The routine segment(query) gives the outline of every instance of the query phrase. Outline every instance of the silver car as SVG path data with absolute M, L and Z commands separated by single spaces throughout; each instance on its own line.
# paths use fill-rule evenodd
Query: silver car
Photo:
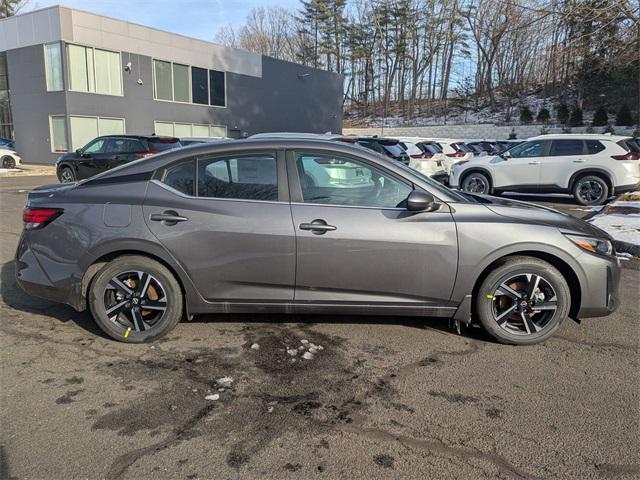
M 389 161 L 377 153 L 340 142 L 320 140 L 271 138 L 196 145 L 135 161 L 79 183 L 39 187 L 30 193 L 23 217 L 24 229 L 16 254 L 16 274 L 18 282 L 28 293 L 68 304 L 80 311 L 89 307 L 97 324 L 114 339 L 130 342 L 150 342 L 171 331 L 182 318 L 217 312 L 362 314 L 405 315 L 450 318 L 459 323 L 478 322 L 501 343 L 532 344 L 550 337 L 566 318 L 602 317 L 616 309 L 619 266 L 608 234 L 582 221 L 547 208 L 487 196 L 456 193 L 398 162 Z

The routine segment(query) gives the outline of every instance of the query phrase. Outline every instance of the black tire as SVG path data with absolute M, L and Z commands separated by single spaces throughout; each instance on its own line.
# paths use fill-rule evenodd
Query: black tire
M 501 343 L 516 345 L 529 345 L 542 342 L 554 334 L 569 314 L 571 303 L 571 293 L 566 281 L 560 272 L 550 264 L 537 258 L 522 256 L 514 256 L 500 261 L 484 280 L 480 286 L 475 299 L 476 313 L 481 324 L 489 334 Z M 538 288 L 534 290 L 533 301 L 528 301 L 528 292 L 537 277 L 539 278 L 535 284 Z M 506 289 L 514 291 L 522 296 L 519 300 Z M 515 309 L 511 314 L 509 311 L 515 303 Z M 536 305 L 541 309 L 534 313 L 528 312 L 535 312 Z M 523 301 L 527 301 L 526 306 L 521 305 Z M 516 281 L 511 283 L 512 278 Z
M 151 342 L 165 335 L 175 327 L 182 317 L 183 307 L 183 296 L 179 283 L 171 272 L 159 262 L 143 256 L 126 255 L 114 259 L 103 267 L 92 280 L 88 293 L 90 310 L 98 326 L 108 335 L 118 341 L 137 343 Z M 121 279 L 131 274 L 131 280 L 118 281 L 126 287 L 131 289 L 133 293 L 127 296 L 121 286 L 115 289 L 113 279 Z M 107 309 L 118 305 L 129 299 L 126 305 L 116 311 L 116 315 L 111 317 L 107 313 Z M 134 276 L 138 271 L 150 277 L 149 282 L 143 282 L 147 277 Z M 146 283 L 146 295 L 141 291 Z M 136 285 L 136 277 L 139 281 Z
M 7 155 L 3 157 L 2 158 L 1 162 L 2 168 L 11 169 L 12 169 L 16 167 L 16 163 L 14 158 L 8 155 Z
M 60 182 L 63 183 L 72 183 L 76 181 L 76 176 L 72 169 L 69 167 L 64 166 L 60 169 L 58 177 Z
M 478 172 L 472 172 L 464 177 L 461 186 L 461 190 L 471 193 L 486 194 L 492 194 L 492 188 L 491 183 L 489 179 L 485 174 Z
M 573 186 L 572 192 L 574 197 L 579 204 L 587 206 L 594 205 L 603 205 L 609 196 L 609 188 L 607 183 L 602 177 L 594 175 L 587 175 L 577 179 Z

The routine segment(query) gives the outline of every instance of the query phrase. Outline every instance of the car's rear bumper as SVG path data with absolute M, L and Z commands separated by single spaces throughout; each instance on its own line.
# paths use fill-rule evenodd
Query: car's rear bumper
M 65 278 L 58 281 L 52 279 L 47 275 L 42 267 L 37 253 L 30 248 L 28 241 L 23 233 L 16 252 L 15 261 L 15 275 L 16 283 L 28 294 L 55 302 L 67 304 L 79 311 L 85 310 L 86 306 L 85 300 L 81 293 L 81 282 L 75 283 L 68 278 Z
M 586 282 L 582 287 L 580 307 L 577 318 L 599 317 L 606 316 L 614 312 L 619 307 L 619 299 L 618 292 L 620 277 L 620 261 L 615 257 L 607 257 L 585 253 L 580 256 L 579 261 L 585 273 Z

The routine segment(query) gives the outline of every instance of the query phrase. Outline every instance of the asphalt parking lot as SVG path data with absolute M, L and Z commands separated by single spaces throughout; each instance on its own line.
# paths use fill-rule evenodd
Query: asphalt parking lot
M 638 361 L 639 272 L 630 261 L 622 273 L 621 308 L 611 317 L 564 323 L 557 335 L 540 346 L 513 347 L 496 344 L 479 329 L 466 329 L 458 336 L 445 321 L 395 317 L 221 315 L 201 317 L 184 323 L 155 345 L 126 345 L 104 338 L 87 314 L 26 296 L 14 283 L 12 259 L 21 229 L 21 212 L 29 187 L 55 182 L 55 177 L 0 178 L 1 259 L 0 326 L 2 361 L 1 396 L 0 478 L 70 479 L 75 478 L 203 478 L 637 478 L 640 473 L 640 389 Z M 544 203 L 580 217 L 589 212 L 560 197 L 517 197 Z M 308 342 L 324 347 L 310 360 L 292 360 L 286 348 L 308 348 Z

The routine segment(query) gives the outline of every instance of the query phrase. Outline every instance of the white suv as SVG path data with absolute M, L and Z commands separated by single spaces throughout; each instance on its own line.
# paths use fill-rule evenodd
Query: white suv
M 611 135 L 579 134 L 556 134 L 533 137 L 497 156 L 476 157 L 471 160 L 454 164 L 450 177 L 450 185 L 471 193 L 498 194 L 503 191 L 553 193 L 571 193 L 581 205 L 598 205 L 604 203 L 611 195 L 633 190 L 640 181 L 640 144 L 634 138 Z

